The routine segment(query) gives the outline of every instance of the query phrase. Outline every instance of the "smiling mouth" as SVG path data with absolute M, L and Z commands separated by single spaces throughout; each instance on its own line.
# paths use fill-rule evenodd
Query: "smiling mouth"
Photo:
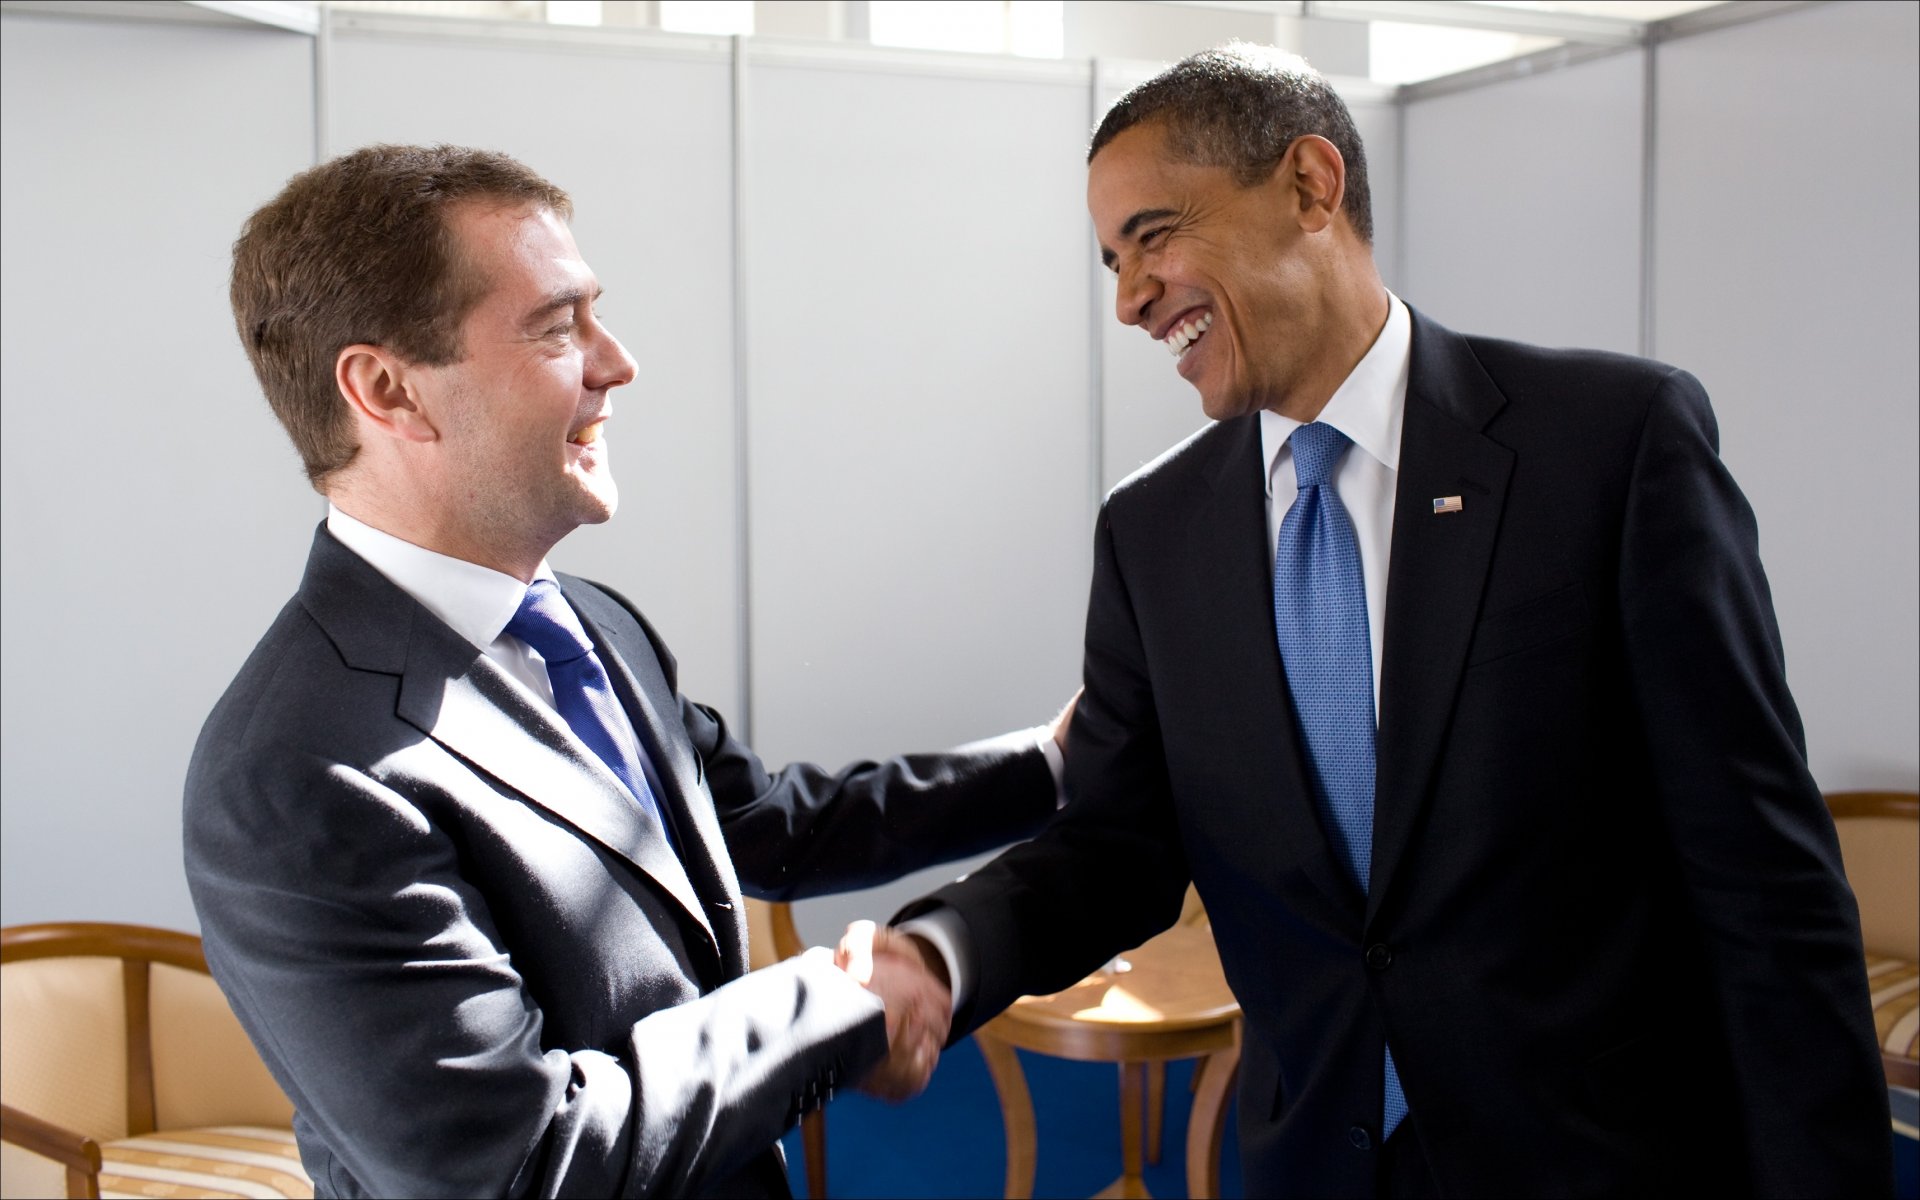
M 1183 357 L 1187 351 L 1203 337 L 1213 322 L 1213 314 L 1208 310 L 1197 318 L 1176 326 L 1162 339 L 1162 343 L 1172 355 L 1178 358 Z
M 579 430 L 568 438 L 569 443 L 581 446 L 589 446 L 595 444 L 599 439 L 605 422 L 605 418 L 595 421 Z

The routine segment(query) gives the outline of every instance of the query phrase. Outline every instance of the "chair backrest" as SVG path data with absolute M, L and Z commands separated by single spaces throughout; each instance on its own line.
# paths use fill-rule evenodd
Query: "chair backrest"
M 1837 792 L 1825 796 L 1840 838 L 1846 875 L 1859 903 L 1865 948 L 1869 953 L 1920 961 L 1920 794 L 1889 792 Z
M 56 923 L 0 928 L 0 1062 L 0 1101 L 101 1141 L 166 1129 L 232 1124 L 290 1127 L 293 1107 L 268 1072 L 209 974 L 197 936 L 144 926 L 95 923 Z
M 749 939 L 749 964 L 751 969 L 760 969 L 801 953 L 805 948 L 798 934 L 790 903 L 764 901 L 749 897 L 745 900 Z

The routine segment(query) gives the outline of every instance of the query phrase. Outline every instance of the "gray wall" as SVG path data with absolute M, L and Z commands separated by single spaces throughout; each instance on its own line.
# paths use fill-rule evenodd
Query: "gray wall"
M 1075 686 L 1091 517 L 1098 492 L 1202 422 L 1164 352 L 1117 323 L 1084 217 L 1080 153 L 1094 107 L 1140 69 L 749 42 L 736 180 L 730 47 L 718 38 L 475 33 L 447 42 L 372 18 L 343 21 L 327 51 L 325 132 L 334 151 L 375 139 L 472 140 L 516 152 L 574 192 L 581 245 L 608 288 L 609 316 L 643 366 L 610 432 L 625 501 L 618 519 L 564 542 L 555 563 L 606 579 L 643 603 L 680 655 L 689 692 L 751 722 L 766 756 L 842 760 L 954 742 L 1045 719 Z M 94 917 L 194 928 L 177 854 L 179 786 L 198 722 L 293 586 L 320 507 L 265 408 L 231 332 L 224 294 L 227 249 L 245 214 L 313 158 L 314 41 L 269 29 L 59 18 L 9 11 L 1 16 L 5 355 L 0 382 L 0 702 L 0 922 Z M 1915 783 L 1914 99 L 1911 8 L 1857 4 L 1783 17 L 1661 48 L 1655 349 L 1705 377 L 1722 413 L 1729 459 L 1755 498 L 1818 771 L 1829 786 Z M 1402 296 L 1455 324 L 1559 342 L 1617 345 L 1638 326 L 1638 171 L 1638 56 L 1401 108 L 1360 88 L 1349 93 L 1370 149 L 1383 272 Z M 1836 88 L 1832 110 L 1796 112 L 1754 80 L 1787 53 L 1795 71 Z M 853 911 L 882 914 L 923 879 L 876 894 L 803 906 L 802 931 L 824 939 Z M 1797 464 L 1809 451 L 1845 462 L 1816 488 Z M 735 287 L 734 203 L 744 204 L 743 292 Z
M 1652 353 L 1696 372 L 1716 399 L 1726 460 L 1754 505 L 1787 654 L 1789 680 L 1803 711 L 1814 775 L 1828 788 L 1915 786 L 1919 674 L 1920 496 L 1915 488 L 1920 445 L 1920 279 L 1920 161 L 1919 4 L 1842 3 L 1662 46 L 1658 51 Z
M 1920 5 L 1836 2 L 1555 71 L 1410 103 L 1405 107 L 1404 298 L 1454 327 L 1557 344 L 1584 344 L 1647 354 L 1692 370 L 1709 388 L 1721 426 L 1723 456 L 1753 504 L 1814 774 L 1824 788 L 1915 788 L 1920 782 L 1920 644 L 1916 460 L 1920 455 L 1920 374 L 1915 353 L 1920 155 L 1916 66 Z
M 1549 345 L 1582 345 L 1633 353 L 1638 349 L 1641 261 L 1643 57 L 1628 53 L 1568 69 L 1502 82 L 1405 106 L 1403 298 L 1449 326 Z
M 0 920 L 109 919 L 193 928 L 179 850 L 180 782 L 201 720 L 299 578 L 308 532 L 323 511 L 265 406 L 234 335 L 226 297 L 227 250 L 247 212 L 312 157 L 312 39 L 278 31 L 51 20 L 9 13 L 0 19 L 0 136 L 5 168 L 0 170 L 0 545 Z
M 266 28 L 195 21 L 95 19 L 5 10 L 5 129 L 4 650 L 5 754 L 0 920 L 116 919 L 195 927 L 178 861 L 178 791 L 199 721 L 295 584 L 321 507 L 259 395 L 231 330 L 224 295 L 228 247 L 243 217 L 314 156 L 378 140 L 474 142 L 515 153 L 574 193 L 582 248 L 609 290 L 604 309 L 642 366 L 609 431 L 624 500 L 619 518 L 563 542 L 555 564 L 619 585 L 644 606 L 677 651 L 687 692 L 737 718 L 770 761 L 851 759 L 942 746 L 1046 720 L 1076 686 L 1091 520 L 1099 488 L 1199 425 L 1197 407 L 1158 348 L 1107 363 L 1116 343 L 1084 214 L 1081 154 L 1095 99 L 1089 65 L 757 40 L 746 43 L 738 115 L 732 43 L 707 37 L 476 25 L 339 14 L 325 42 Z M 939 870 L 884 891 L 804 905 L 802 928 L 827 939 L 851 916 L 884 911 L 949 872 Z

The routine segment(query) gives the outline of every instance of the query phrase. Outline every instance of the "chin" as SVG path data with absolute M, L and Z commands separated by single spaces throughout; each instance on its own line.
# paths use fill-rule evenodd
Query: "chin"
M 612 517 L 618 508 L 619 490 L 616 481 L 604 469 L 596 472 L 586 473 L 578 477 L 580 492 L 576 515 L 580 524 L 595 524 L 604 523 Z
M 610 486 L 605 491 L 593 494 L 581 515 L 581 524 L 597 524 L 604 523 L 612 518 L 618 507 L 618 491 Z
M 1246 414 L 1255 410 L 1256 406 L 1249 397 L 1235 394 L 1222 394 L 1205 389 L 1198 389 L 1204 415 L 1215 422 L 1226 421 Z

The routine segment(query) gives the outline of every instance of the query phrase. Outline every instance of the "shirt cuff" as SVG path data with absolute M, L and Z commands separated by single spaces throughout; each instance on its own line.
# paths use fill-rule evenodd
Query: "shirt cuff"
M 1032 732 L 1053 778 L 1056 794 L 1056 810 L 1064 808 L 1066 803 L 1064 772 L 1065 767 L 1063 755 L 1052 735 L 1051 728 L 1044 725 L 1033 728 Z
M 967 934 L 962 918 L 952 908 L 937 908 L 902 922 L 894 927 L 900 932 L 922 938 L 932 946 L 945 962 L 949 981 L 953 1015 L 957 1015 L 964 1001 L 971 998 L 972 974 Z

